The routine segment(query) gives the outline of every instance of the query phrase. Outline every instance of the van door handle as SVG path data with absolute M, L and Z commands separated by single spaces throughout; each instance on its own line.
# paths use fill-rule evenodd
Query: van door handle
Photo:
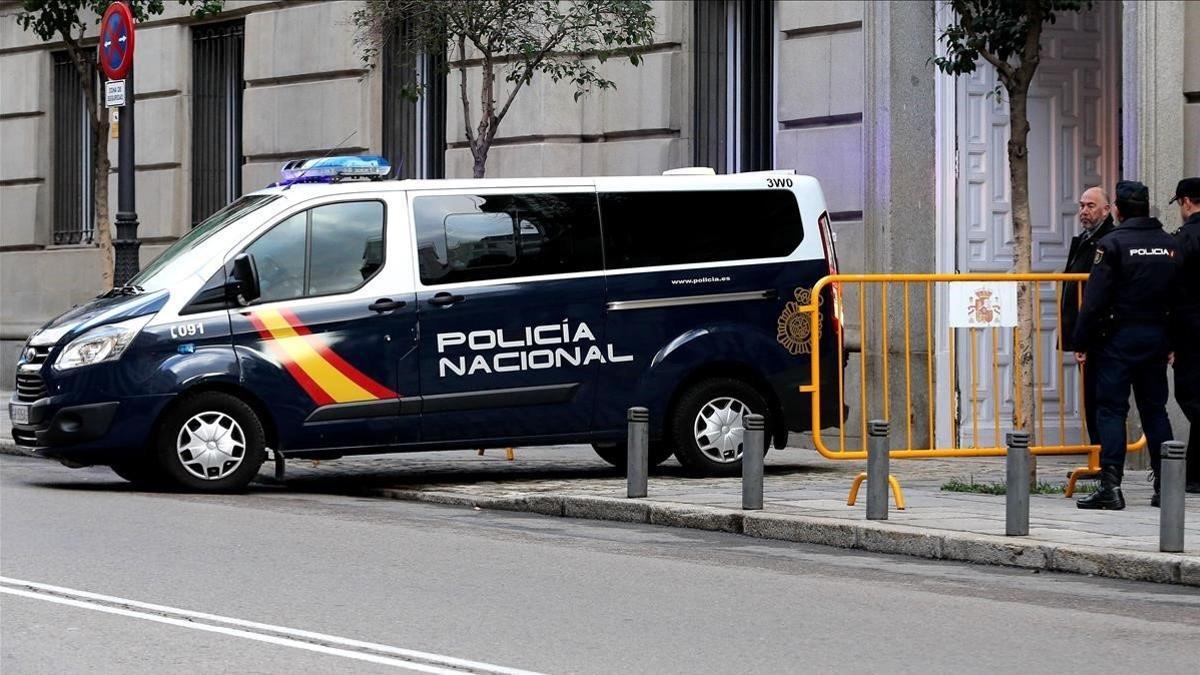
M 380 313 L 384 313 L 405 307 L 407 303 L 404 301 L 396 301 L 389 298 L 381 298 L 369 305 L 368 308 L 372 311 Z
M 439 292 L 428 300 L 429 304 L 437 306 L 447 306 L 464 301 L 465 300 L 464 296 L 445 292 Z

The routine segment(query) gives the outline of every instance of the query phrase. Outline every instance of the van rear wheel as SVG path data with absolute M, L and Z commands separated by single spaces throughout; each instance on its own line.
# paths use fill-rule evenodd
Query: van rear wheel
M 617 468 L 624 470 L 627 464 L 628 450 L 627 441 L 609 443 L 594 443 L 593 448 L 597 455 L 605 461 Z M 673 453 L 673 449 L 670 444 L 653 440 L 649 446 L 649 467 L 657 466 L 670 458 Z
M 184 396 L 165 416 L 157 434 L 155 449 L 155 458 L 159 467 L 173 486 L 189 491 L 202 492 L 228 492 L 242 489 L 255 477 L 265 458 L 265 435 L 261 421 L 251 407 L 239 398 L 222 392 L 209 391 Z
M 747 414 L 759 414 L 766 417 L 766 428 L 771 429 L 770 411 L 766 399 L 757 389 L 743 381 L 731 378 L 712 378 L 696 383 L 680 396 L 672 414 L 671 427 L 678 460 L 690 473 L 708 476 L 729 476 L 740 475 L 743 450 L 744 419 Z

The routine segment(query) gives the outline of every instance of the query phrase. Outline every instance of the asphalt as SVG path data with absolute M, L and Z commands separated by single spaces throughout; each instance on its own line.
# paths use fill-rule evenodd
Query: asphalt
M 807 437 L 794 434 L 789 447 L 768 454 L 764 485 L 765 509 L 747 513 L 740 508 L 740 478 L 696 479 L 684 476 L 673 458 L 653 472 L 648 499 L 625 500 L 624 477 L 595 456 L 585 445 L 517 449 L 515 461 L 508 461 L 500 448 L 480 457 L 471 452 L 442 452 L 347 458 L 330 462 L 291 461 L 285 482 L 288 487 L 401 500 L 602 520 L 642 523 L 743 534 L 758 538 L 831 545 L 852 549 L 1137 580 L 1200 586 L 1200 496 L 1187 495 L 1183 552 L 1159 551 L 1159 510 L 1149 506 L 1151 486 L 1130 470 L 1124 487 L 1129 507 L 1121 512 L 1081 511 L 1061 495 L 1033 495 L 1030 507 L 1030 530 L 1027 536 L 1006 536 L 1004 496 L 943 491 L 945 481 L 1005 482 L 1004 458 L 895 461 L 891 470 L 902 486 L 907 509 L 891 508 L 887 522 L 864 519 L 865 487 L 853 508 L 846 500 L 852 478 L 866 468 L 863 462 L 830 461 L 805 448 Z M 1039 478 L 1059 486 L 1080 458 L 1044 457 L 1039 459 Z M 0 453 L 21 453 L 8 438 L 7 409 L 0 410 Z M 260 474 L 259 482 L 274 482 L 269 464 Z
M 136 492 L 102 468 L 71 470 L 39 460 L 0 456 L 0 576 L 407 649 L 540 672 L 769 672 L 809 670 L 913 672 L 996 669 L 1051 672 L 1092 664 L 1159 672 L 1193 672 L 1200 638 L 1200 591 L 1181 587 L 885 555 L 651 525 L 588 521 L 326 494 L 322 479 L 291 486 L 258 485 L 244 495 L 204 496 Z M 381 664 L 61 604 L 0 592 L 0 670 L 6 672 L 319 671 L 376 672 Z M 22 587 L 4 580 L 0 591 Z

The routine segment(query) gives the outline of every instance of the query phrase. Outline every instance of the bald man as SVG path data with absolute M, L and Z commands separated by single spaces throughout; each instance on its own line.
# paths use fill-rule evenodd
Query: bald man
M 1078 219 L 1082 229 L 1071 241 L 1065 272 L 1090 274 L 1094 260 L 1098 241 L 1115 228 L 1108 196 L 1099 186 L 1086 188 L 1079 198 Z M 1061 324 L 1059 333 L 1062 353 L 1069 354 L 1077 350 L 1072 338 L 1080 304 L 1080 283 L 1063 283 L 1061 298 Z M 1082 378 L 1086 424 L 1090 443 L 1095 445 L 1100 443 L 1096 424 L 1096 393 L 1095 380 L 1085 363 L 1079 365 Z

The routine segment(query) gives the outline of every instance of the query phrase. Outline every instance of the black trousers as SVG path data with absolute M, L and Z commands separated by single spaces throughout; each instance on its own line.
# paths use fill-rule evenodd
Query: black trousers
M 1190 424 L 1187 453 L 1187 482 L 1191 483 L 1200 482 L 1200 350 L 1188 349 L 1177 351 L 1174 367 L 1175 397 Z
M 1082 379 L 1083 399 L 1084 412 L 1086 428 L 1090 444 L 1095 445 L 1100 445 L 1100 437 L 1097 422 L 1097 384 L 1095 375 L 1096 369 L 1089 360 L 1080 366 L 1080 375 Z
M 1159 470 L 1161 445 L 1173 437 L 1166 409 L 1169 393 L 1167 379 L 1167 337 L 1165 327 L 1145 324 L 1133 324 L 1117 328 L 1094 353 L 1089 352 L 1088 360 L 1092 362 L 1097 388 L 1097 420 L 1101 449 L 1101 467 L 1114 469 L 1118 477 L 1123 474 L 1126 448 L 1126 425 L 1131 387 L 1141 419 L 1154 472 Z

